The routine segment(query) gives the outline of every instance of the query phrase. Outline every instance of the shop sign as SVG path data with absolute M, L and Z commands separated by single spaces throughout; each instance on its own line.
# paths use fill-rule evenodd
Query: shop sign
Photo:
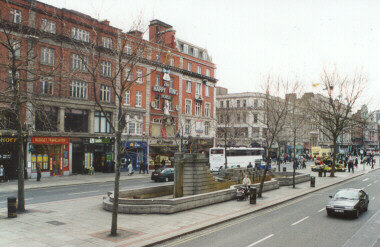
M 161 92 L 161 93 L 165 92 L 165 88 L 160 86 L 154 86 L 153 89 L 153 91 L 157 92 Z
M 166 99 L 171 101 L 172 99 L 172 97 L 171 96 L 162 94 L 161 97 L 162 99 Z
M 173 88 L 169 88 L 169 94 L 176 95 L 177 93 L 177 91 Z
M 107 144 L 111 143 L 111 139 L 109 138 L 104 138 L 98 139 L 94 138 L 90 138 L 89 142 L 93 144 Z
M 63 137 L 32 137 L 31 140 L 32 143 L 39 144 L 68 144 L 69 142 L 69 138 Z
M 3 137 L 1 138 L 0 139 L 0 143 L 15 143 L 17 140 L 17 138 L 9 137 Z
M 170 82 L 164 81 L 163 85 L 165 86 L 163 87 L 167 87 L 171 84 L 168 83 Z

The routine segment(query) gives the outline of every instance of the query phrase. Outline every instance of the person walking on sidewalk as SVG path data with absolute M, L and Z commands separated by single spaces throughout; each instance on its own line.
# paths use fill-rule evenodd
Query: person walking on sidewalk
M 358 158 L 356 156 L 355 161 L 355 166 L 357 169 L 358 165 Z
M 133 175 L 133 167 L 131 161 L 128 166 L 128 174 L 129 176 Z
M 349 171 L 351 167 L 352 173 L 354 173 L 354 166 L 353 161 L 351 158 L 348 162 Z
M 41 179 L 41 164 L 37 163 L 36 167 L 37 171 L 37 181 L 40 181 Z

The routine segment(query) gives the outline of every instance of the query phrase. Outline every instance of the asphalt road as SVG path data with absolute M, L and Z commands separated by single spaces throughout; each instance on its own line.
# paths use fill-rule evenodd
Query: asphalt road
M 97 183 L 65 186 L 30 189 L 25 189 L 25 195 L 26 205 L 70 199 L 73 199 L 87 197 L 102 195 L 106 195 L 107 191 L 113 191 L 114 187 L 114 182 L 106 182 L 102 183 Z M 124 180 L 120 181 L 120 190 L 126 189 L 139 188 L 145 187 L 156 186 L 157 184 L 152 181 L 150 178 Z M 7 207 L 7 197 L 12 196 L 17 196 L 17 191 L 13 191 L 15 192 L 3 193 L 0 196 L 0 208 Z
M 163 243 L 159 246 L 194 246 L 198 247 L 205 246 L 232 246 L 236 247 L 271 246 L 321 246 L 325 247 L 330 246 L 340 246 L 351 247 L 358 246 L 362 247 L 369 246 L 380 246 L 380 169 L 373 172 L 334 186 L 316 192 L 274 207 L 212 227 Z M 335 193 L 338 189 L 347 187 L 362 188 L 370 195 L 370 202 L 368 211 L 362 214 L 357 220 L 349 217 L 328 217 L 325 210 L 325 206 L 329 199 L 329 195 Z

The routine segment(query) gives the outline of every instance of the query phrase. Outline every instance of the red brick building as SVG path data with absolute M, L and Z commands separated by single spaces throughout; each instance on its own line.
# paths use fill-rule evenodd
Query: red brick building
M 215 108 L 215 66 L 212 62 L 207 50 L 176 38 L 175 31 L 170 25 L 158 20 L 151 21 L 149 28 L 149 40 L 143 40 L 141 31 L 133 31 L 124 34 L 119 28 L 111 26 L 108 21 L 99 21 L 87 15 L 71 10 L 61 9 L 33 0 L 18 0 L 8 1 L 0 0 L 1 9 L 0 16 L 1 20 L 0 39 L 5 42 L 10 36 L 20 64 L 19 77 L 20 88 L 30 96 L 25 102 L 24 124 L 30 132 L 30 136 L 26 141 L 28 177 L 35 177 L 35 164 L 42 164 L 44 176 L 80 173 L 91 166 L 97 171 L 112 171 L 111 163 L 114 158 L 113 134 L 107 119 L 115 120 L 117 102 L 111 81 L 118 72 L 119 62 L 117 52 L 123 52 L 123 59 L 120 63 L 128 63 L 137 53 L 139 57 L 130 73 L 123 72 L 123 76 L 130 75 L 136 82 L 123 94 L 123 105 L 126 123 L 124 134 L 125 162 L 138 163 L 166 159 L 179 149 L 187 151 L 201 151 L 212 145 L 216 127 Z M 0 89 L 4 91 L 9 90 L 12 79 L 9 64 L 12 59 L 7 48 L 0 45 Z M 0 132 L 3 137 L 11 137 L 15 132 L 7 112 L 11 105 L 2 102 L 0 114 Z M 14 150 L 12 142 L 0 143 L 11 158 L 0 161 L 7 165 L 9 177 L 13 179 L 12 154 Z M 107 113 L 107 118 L 95 103 L 95 95 Z M 49 125 L 42 119 L 41 115 L 49 117 Z M 85 54 L 77 47 L 89 47 Z M 119 44 L 125 44 L 121 49 Z

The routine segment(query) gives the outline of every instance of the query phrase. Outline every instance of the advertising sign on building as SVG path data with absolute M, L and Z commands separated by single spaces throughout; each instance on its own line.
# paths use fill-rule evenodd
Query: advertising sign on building
M 196 122 L 195 129 L 196 133 L 200 133 L 199 134 L 203 133 L 202 120 L 197 120 Z

